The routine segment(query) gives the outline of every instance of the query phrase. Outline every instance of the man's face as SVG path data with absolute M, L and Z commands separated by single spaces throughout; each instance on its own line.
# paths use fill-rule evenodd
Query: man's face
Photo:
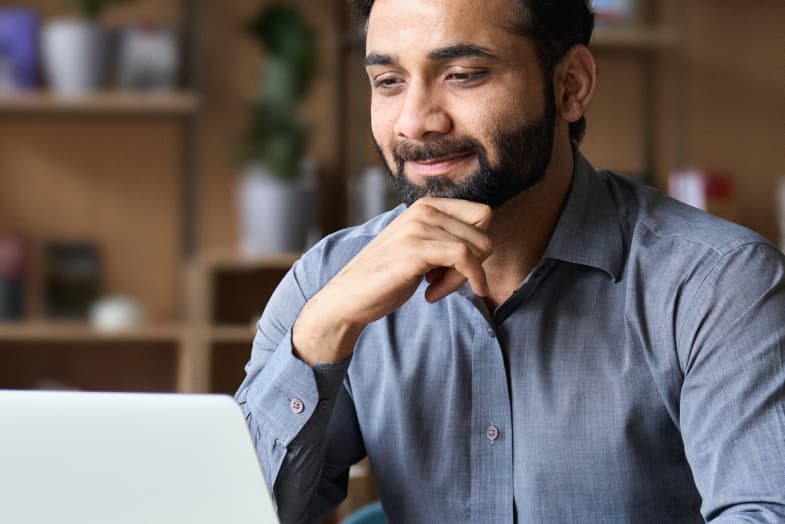
M 551 82 L 545 82 L 532 41 L 513 31 L 520 18 L 519 0 L 376 0 L 369 19 L 367 39 L 366 67 L 372 86 L 372 129 L 376 145 L 403 201 L 410 204 L 421 196 L 460 198 L 485 203 L 495 207 L 538 182 L 550 164 L 556 111 Z

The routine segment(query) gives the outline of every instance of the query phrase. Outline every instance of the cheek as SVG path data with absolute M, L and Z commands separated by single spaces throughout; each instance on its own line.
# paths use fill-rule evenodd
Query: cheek
M 372 97 L 370 108 L 371 120 L 371 130 L 376 140 L 382 145 L 390 142 L 394 139 L 395 113 L 395 109 L 392 103 L 387 100 Z

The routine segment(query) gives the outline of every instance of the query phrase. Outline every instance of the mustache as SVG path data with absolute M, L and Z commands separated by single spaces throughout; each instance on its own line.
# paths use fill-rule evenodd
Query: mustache
M 407 161 L 423 162 L 450 155 L 459 155 L 472 153 L 476 154 L 480 154 L 484 152 L 483 146 L 475 140 L 468 138 L 449 139 L 442 137 L 432 139 L 425 143 L 415 143 L 407 141 L 402 141 L 394 143 L 392 147 L 392 152 L 397 164 L 400 166 Z

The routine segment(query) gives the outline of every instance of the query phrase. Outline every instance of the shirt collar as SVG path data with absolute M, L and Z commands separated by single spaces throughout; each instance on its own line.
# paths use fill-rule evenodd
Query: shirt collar
M 624 261 L 622 229 L 616 205 L 604 180 L 575 147 L 574 152 L 574 171 L 569 195 L 556 227 L 544 254 L 544 259 L 554 259 L 601 269 L 611 275 L 617 281 L 620 277 Z

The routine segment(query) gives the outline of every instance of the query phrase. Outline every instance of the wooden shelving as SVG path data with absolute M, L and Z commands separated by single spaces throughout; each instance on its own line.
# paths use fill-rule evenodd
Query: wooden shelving
M 180 343 L 184 333 L 184 327 L 177 325 L 156 325 L 142 326 L 125 330 L 111 331 L 101 331 L 83 323 L 53 322 L 24 322 L 20 323 L 0 323 L 0 342 L 145 342 L 163 342 Z
M 289 253 L 273 254 L 266 256 L 245 256 L 230 252 L 210 252 L 195 262 L 204 270 L 213 271 L 232 271 L 276 269 L 287 269 L 300 257 L 300 253 Z
M 235 343 L 250 344 L 253 339 L 256 330 L 250 326 L 246 327 L 229 325 L 220 325 L 212 327 L 208 330 L 208 335 L 211 343 L 217 344 L 230 343 Z
M 67 114 L 90 115 L 116 114 L 129 115 L 181 115 L 185 116 L 195 114 L 199 108 L 199 99 L 195 92 L 189 91 L 166 93 L 139 93 L 123 91 L 113 91 L 97 92 L 89 95 L 69 96 L 58 95 L 45 91 L 35 91 L 10 94 L 0 94 L 0 114 Z

